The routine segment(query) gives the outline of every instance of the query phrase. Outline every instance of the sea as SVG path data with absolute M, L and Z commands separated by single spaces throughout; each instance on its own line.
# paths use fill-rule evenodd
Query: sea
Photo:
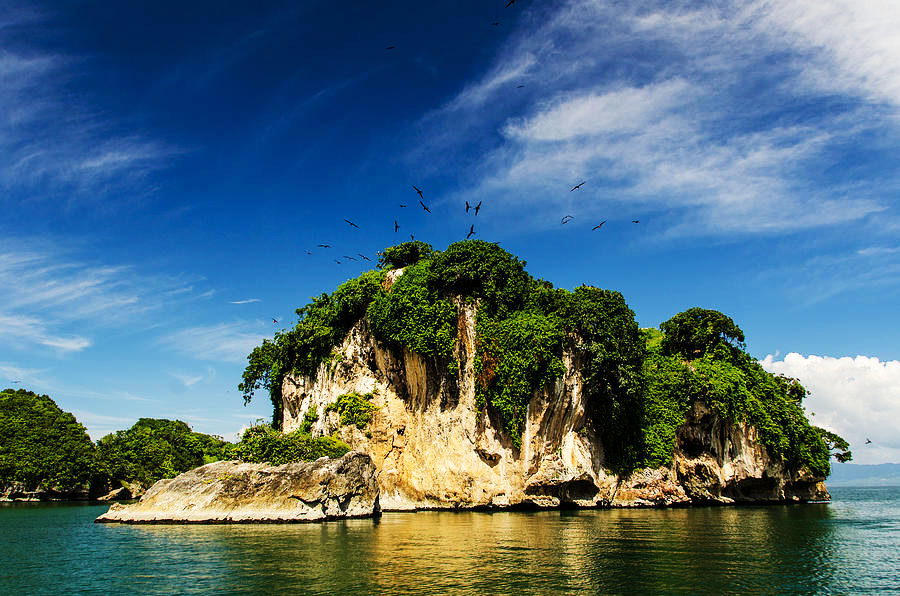
M 586 594 L 900 594 L 900 487 L 837 487 L 830 503 L 782 505 L 651 509 L 386 513 L 379 518 L 289 525 L 121 525 L 92 523 L 108 505 L 17 503 L 0 505 L 0 594 L 192 594 Z

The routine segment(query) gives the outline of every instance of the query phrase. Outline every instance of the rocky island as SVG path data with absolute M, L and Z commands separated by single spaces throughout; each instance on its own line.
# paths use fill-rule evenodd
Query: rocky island
M 679 314 L 655 329 L 640 329 L 620 293 L 585 285 L 569 292 L 529 276 L 523 262 L 492 243 L 465 240 L 438 252 L 423 242 L 409 242 L 385 250 L 377 268 L 298 309 L 299 323 L 253 350 L 241 386 L 246 401 L 260 388 L 267 389 L 274 407 L 273 426 L 284 432 L 341 441 L 371 464 L 376 495 L 371 512 L 429 509 L 664 506 L 825 500 L 830 455 L 849 460 L 844 439 L 810 424 L 801 405 L 807 391 L 795 380 L 767 373 L 745 350 L 743 331 L 726 315 L 698 307 Z M 141 512 L 167 500 L 184 507 L 189 493 L 195 508 L 199 492 L 218 520 L 226 517 L 212 495 L 227 501 L 225 508 L 259 493 L 259 480 L 223 483 L 212 476 L 271 477 L 275 471 L 234 462 L 213 464 L 153 486 L 140 505 L 109 512 L 105 521 L 145 521 Z M 335 517 L 340 511 L 283 496 L 271 497 L 278 512 L 292 499 L 290 514 L 257 513 L 260 519 L 287 519 L 311 511 L 309 519 Z M 169 509 L 172 522 L 196 515 Z M 296 464 L 295 473 L 315 476 L 308 464 Z M 165 519 L 157 506 L 152 521 Z

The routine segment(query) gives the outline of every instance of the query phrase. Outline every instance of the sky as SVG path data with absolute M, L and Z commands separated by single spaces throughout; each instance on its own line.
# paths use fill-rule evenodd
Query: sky
M 297 320 L 293 310 L 371 267 L 376 251 L 416 236 L 440 249 L 468 235 L 495 242 L 527 262 L 530 273 L 567 289 L 586 283 L 622 292 L 641 326 L 654 326 L 695 305 L 730 315 L 745 332 L 748 350 L 770 371 L 798 377 L 811 392 L 806 404 L 814 422 L 850 439 L 856 463 L 900 462 L 900 166 L 900 5 L 894 0 L 553 0 L 422 2 L 11 2 L 0 2 L 0 385 L 47 393 L 99 438 L 147 416 L 185 419 L 195 430 L 229 437 L 272 410 L 263 393 L 245 407 L 236 386 L 251 348 Z M 421 209 L 413 185 L 421 188 L 430 214 Z M 463 207 L 483 203 L 477 217 Z

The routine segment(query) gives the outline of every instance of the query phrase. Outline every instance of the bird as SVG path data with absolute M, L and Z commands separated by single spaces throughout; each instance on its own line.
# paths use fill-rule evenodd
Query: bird
M 358 257 L 359 256 L 366 261 L 371 261 L 371 259 L 361 253 L 358 253 Z
M 21 380 L 14 380 L 12 381 L 11 382 L 11 383 L 16 384 L 20 384 L 21 382 Z
M 479 202 L 475 207 L 475 215 L 477 216 L 479 212 L 483 201 L 479 201 Z
M 396 46 L 390 45 L 392 46 L 388 46 L 384 49 L 388 50 L 392 50 L 396 48 Z
M 340 260 L 335 259 L 335 261 L 338 265 L 342 264 Z
M 360 229 L 358 225 L 351 221 L 347 219 L 344 219 L 345 223 L 346 222 L 351 226 L 355 228 Z
M 467 233 L 466 239 L 469 239 L 474 233 L 474 224 L 472 224 L 470 228 L 468 235 Z
M 404 204 L 400 204 L 399 207 L 404 208 L 405 208 L 409 205 Z
M 313 253 L 311 251 L 307 250 L 305 251 L 307 255 L 312 255 Z
M 586 181 L 582 181 L 573 187 L 570 191 L 571 192 L 575 190 L 579 189 L 584 185 Z
M 466 213 L 468 213 L 470 209 L 470 205 L 467 200 L 466 202 L 465 200 L 465 209 Z
M 274 317 L 272 318 L 273 324 L 278 324 L 279 321 L 275 318 Z
M 506 4 L 505 8 L 507 8 L 514 4 L 517 1 L 515 0 L 508 0 L 510 1 Z
M 412 185 L 415 190 L 420 198 L 421 199 L 423 199 L 424 198 L 423 193 L 424 192 L 415 185 Z
M 356 260 L 354 257 L 346 255 L 342 255 L 342 258 L 349 260 L 356 261 Z
M 574 216 L 569 215 L 565 215 L 561 220 L 561 224 L 567 224 L 570 220 L 574 219 Z
M 593 227 L 591 231 L 596 230 L 600 228 L 605 224 L 607 220 L 604 220 L 599 224 Z
M 399 227 L 399 225 L 397 221 L 395 220 L 394 224 L 394 228 L 395 234 L 398 231 Z
M 426 212 L 431 213 L 430 209 L 420 200 L 419 201 L 420 204 Z
M 866 444 L 871 444 L 872 442 L 867 436 L 865 443 Z
M 413 234 L 410 234 L 410 237 L 411 241 L 414 241 L 415 239 Z
M 332 245 L 324 244 L 319 244 L 318 247 L 323 248 L 328 248 Z
M 518 85 L 517 88 L 523 88 L 526 86 L 524 85 Z
M 632 220 L 633 225 L 634 224 L 637 224 L 641 222 L 638 220 Z
M 494 26 L 499 26 L 499 21 L 496 21 L 491 24 Z

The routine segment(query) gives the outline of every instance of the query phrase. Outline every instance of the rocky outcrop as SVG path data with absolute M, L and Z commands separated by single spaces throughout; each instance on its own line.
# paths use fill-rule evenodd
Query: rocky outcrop
M 314 408 L 319 417 L 311 429 L 314 435 L 336 434 L 354 449 L 369 454 L 378 470 L 383 510 L 406 510 L 442 508 L 649 506 L 828 499 L 822 478 L 793 477 L 766 453 L 752 428 L 725 421 L 698 403 L 693 407 L 680 433 L 671 467 L 640 470 L 624 479 L 604 468 L 604 449 L 587 419 L 580 367 L 574 354 L 563 354 L 567 372 L 553 385 L 535 393 L 529 404 L 521 444 L 518 448 L 487 409 L 476 405 L 474 363 L 475 335 L 475 305 L 459 301 L 458 336 L 455 355 L 460 364 L 459 376 L 436 370 L 435 363 L 407 350 L 397 354 L 374 339 L 364 318 L 352 328 L 330 362 L 320 366 L 315 377 L 286 377 L 283 386 L 283 430 L 298 429 L 306 413 Z M 339 395 L 354 391 L 361 394 L 373 393 L 374 415 L 366 429 L 341 424 L 337 413 L 324 411 Z
M 79 501 L 90 500 L 91 494 L 87 485 L 68 490 L 39 486 L 35 488 L 29 488 L 23 483 L 13 482 L 0 486 L 0 502 L 9 502 L 13 501 L 26 502 L 53 501 Z
M 205 465 L 171 479 L 160 480 L 149 489 L 139 502 L 131 505 L 112 504 L 108 512 L 97 518 L 96 522 L 153 523 L 221 523 L 300 522 L 371 516 L 380 512 L 376 470 L 369 455 L 351 452 L 338 459 L 321 458 L 313 462 L 301 462 L 275 466 L 227 461 L 217 462 Z

